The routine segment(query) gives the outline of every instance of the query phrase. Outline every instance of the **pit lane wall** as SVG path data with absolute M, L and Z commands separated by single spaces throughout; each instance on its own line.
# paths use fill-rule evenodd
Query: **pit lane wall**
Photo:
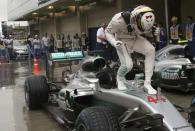
M 51 33 L 55 36 L 59 34 L 63 34 L 68 35 L 68 34 L 72 36 L 76 34 L 74 33 L 79 33 L 81 32 L 80 23 L 80 19 L 75 16 L 69 16 L 65 18 L 60 18 L 56 19 L 54 23 L 54 21 L 54 20 L 49 20 L 40 24 L 39 27 L 40 25 L 40 33 L 41 37 L 46 31 L 50 36 Z M 56 22 L 56 25 L 55 23 Z M 54 26 L 55 25 L 57 26 Z
M 76 15 L 72 16 L 69 16 L 61 18 L 58 18 L 56 21 L 56 33 L 59 34 L 66 34 L 64 35 L 70 34 L 71 36 L 75 35 L 75 33 L 87 32 L 88 28 L 91 28 L 101 26 L 101 25 L 103 22 L 108 23 L 111 19 L 111 18 L 114 14 L 116 12 L 116 8 L 114 7 L 107 7 L 105 10 L 104 6 L 99 6 L 92 10 L 90 10 L 90 12 L 91 13 L 81 12 L 80 17 L 79 19 Z M 55 21 L 51 20 L 40 24 L 40 33 L 41 35 L 45 33 L 43 32 L 49 32 L 47 33 L 54 32 L 55 32 L 54 23 L 54 22 Z

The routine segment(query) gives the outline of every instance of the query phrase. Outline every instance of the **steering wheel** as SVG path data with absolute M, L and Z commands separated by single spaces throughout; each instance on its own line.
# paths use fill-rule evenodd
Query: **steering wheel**
M 109 89 L 116 88 L 116 76 L 113 70 L 109 68 L 107 68 L 97 73 L 96 76 L 99 80 L 99 83 L 102 88 Z

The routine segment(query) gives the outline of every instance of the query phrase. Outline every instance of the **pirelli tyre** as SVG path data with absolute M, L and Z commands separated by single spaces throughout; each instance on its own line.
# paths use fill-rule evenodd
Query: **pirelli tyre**
M 79 115 L 76 121 L 76 131 L 119 131 L 121 130 L 119 124 L 118 120 L 116 115 L 111 108 L 107 107 L 91 107 L 84 109 Z
M 28 109 L 31 110 L 36 109 L 41 107 L 41 105 L 48 102 L 48 85 L 45 77 L 43 76 L 30 76 L 32 77 L 28 77 L 25 81 L 25 98 Z

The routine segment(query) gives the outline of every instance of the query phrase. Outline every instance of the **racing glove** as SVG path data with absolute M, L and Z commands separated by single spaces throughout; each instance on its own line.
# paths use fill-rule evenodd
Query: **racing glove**
M 124 43 L 121 41 L 116 40 L 113 34 L 106 32 L 106 37 L 107 39 L 111 44 L 113 46 L 116 48 L 122 45 Z
M 115 44 L 115 48 L 122 46 L 124 43 L 121 41 L 115 41 L 114 46 Z

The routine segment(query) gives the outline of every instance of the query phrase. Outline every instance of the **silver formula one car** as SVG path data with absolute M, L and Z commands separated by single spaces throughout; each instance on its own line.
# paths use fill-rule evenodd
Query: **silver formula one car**
M 158 131 L 194 131 L 194 128 L 180 114 L 167 98 L 162 95 L 158 89 L 158 95 L 149 95 L 143 91 L 143 80 L 130 81 L 126 83 L 127 89 L 125 90 L 118 90 L 114 84 L 112 77 L 112 73 L 108 73 L 108 78 L 101 74 L 106 74 L 109 72 L 104 72 L 105 68 L 105 59 L 98 57 L 89 57 L 84 59 L 78 71 L 72 75 L 67 74 L 65 78 L 66 84 L 62 85 L 48 80 L 48 82 L 44 76 L 33 76 L 26 79 L 25 84 L 25 96 L 27 107 L 31 110 L 44 106 L 54 117 L 58 122 L 66 126 L 68 130 L 73 131 Z M 191 109 L 190 121 L 193 121 L 193 110 Z M 108 84 L 109 88 L 104 88 L 104 84 Z M 180 110 L 184 111 L 184 109 L 179 106 Z M 66 57 L 66 55 L 60 55 L 60 57 Z M 67 57 L 70 61 L 70 56 Z
M 193 90 L 195 90 L 195 64 L 194 64 L 192 59 L 190 56 L 190 50 L 188 46 L 178 45 L 169 45 L 159 51 L 156 52 L 155 61 L 155 67 L 152 84 L 155 88 L 159 87 L 167 89 L 171 89 L 178 90 L 186 92 Z M 144 59 L 142 55 L 137 53 L 133 53 L 132 58 L 134 61 L 134 66 L 131 72 L 130 72 L 126 75 L 126 79 L 134 79 L 136 74 L 139 73 L 143 73 L 144 71 Z
M 153 78 L 154 82 L 154 86 L 158 86 L 164 88 L 171 89 L 175 89 L 187 92 L 190 90 L 195 90 L 195 65 L 190 61 L 192 61 L 189 54 L 189 48 L 188 46 L 176 45 L 171 45 L 164 48 L 156 53 L 155 62 L 155 69 Z

